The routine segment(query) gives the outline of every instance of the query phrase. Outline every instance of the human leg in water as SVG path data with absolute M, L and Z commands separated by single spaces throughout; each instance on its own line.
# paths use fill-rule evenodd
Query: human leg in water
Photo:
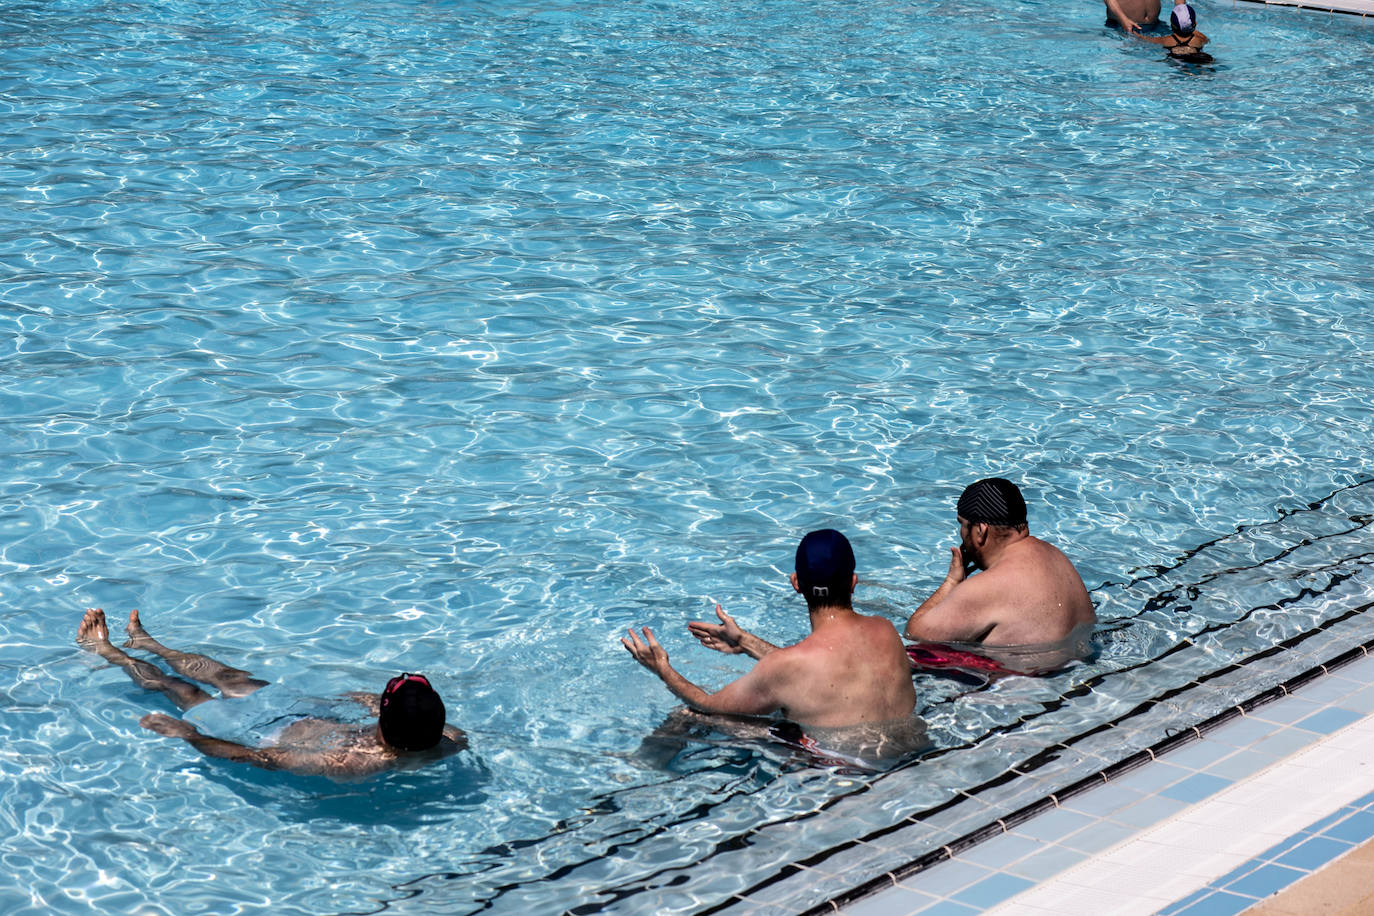
M 127 630 L 130 639 L 124 643 L 125 647 L 150 652 L 166 660 L 177 673 L 185 677 L 214 686 L 226 697 L 241 697 L 267 686 L 268 682 L 253 678 L 249 672 L 228 666 L 204 655 L 172 649 L 160 643 L 148 633 L 141 623 L 138 610 L 134 609 L 130 614 Z
M 79 625 L 76 641 L 79 645 L 125 670 L 134 683 L 146 689 L 162 692 L 182 709 L 188 709 L 212 698 L 208 693 L 188 681 L 166 674 L 150 663 L 130 656 L 110 642 L 105 613 L 100 609 L 88 609 Z

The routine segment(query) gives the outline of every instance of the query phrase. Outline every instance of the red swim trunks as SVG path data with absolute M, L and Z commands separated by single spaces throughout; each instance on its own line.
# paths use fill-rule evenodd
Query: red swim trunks
M 923 670 L 958 669 L 999 674 L 1016 674 L 1020 673 L 1004 667 L 995 660 L 966 651 L 938 643 L 917 643 L 906 646 L 906 650 L 913 667 Z

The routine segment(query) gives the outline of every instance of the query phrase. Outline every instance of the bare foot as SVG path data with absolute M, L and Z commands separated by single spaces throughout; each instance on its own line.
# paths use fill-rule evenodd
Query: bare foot
M 93 651 L 102 645 L 109 645 L 109 634 L 105 615 L 102 609 L 94 608 L 87 610 L 79 626 L 75 641 L 80 645 Z
M 138 609 L 133 609 L 130 613 L 127 631 L 130 638 L 123 645 L 128 648 L 146 648 L 146 643 L 155 641 L 141 624 Z
M 188 738 L 194 736 L 198 733 L 194 726 L 183 720 L 176 719 L 161 713 L 150 713 L 141 718 L 139 724 L 144 728 L 165 736 L 172 737 Z

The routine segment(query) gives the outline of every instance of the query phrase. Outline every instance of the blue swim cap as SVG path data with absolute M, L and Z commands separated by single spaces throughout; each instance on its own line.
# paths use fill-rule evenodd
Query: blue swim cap
M 1192 6 L 1185 4 L 1174 5 L 1171 15 L 1171 28 L 1178 34 L 1186 36 L 1192 34 L 1196 26 L 1196 16 Z
M 802 540 L 797 549 L 795 559 L 795 570 L 804 593 L 810 597 L 839 597 L 838 591 L 847 599 L 856 565 L 855 558 L 851 547 L 844 535 L 832 528 L 809 532 Z

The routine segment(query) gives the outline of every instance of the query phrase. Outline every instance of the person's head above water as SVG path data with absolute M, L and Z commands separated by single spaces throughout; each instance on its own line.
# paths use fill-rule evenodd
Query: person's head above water
M 809 608 L 832 606 L 850 607 L 856 564 L 852 548 L 843 534 L 833 529 L 824 529 L 808 533 L 800 542 L 795 555 L 795 585 L 806 599 Z
M 1173 32 L 1181 37 L 1191 36 L 1196 27 L 1196 15 L 1194 9 L 1185 2 L 1175 4 L 1170 17 L 1170 22 Z
M 404 673 L 389 680 L 381 695 L 378 722 L 381 735 L 386 744 L 403 751 L 421 751 L 437 746 L 442 737 L 445 724 L 446 711 L 442 700 L 424 675 Z
M 998 527 L 1019 527 L 1027 524 L 1027 508 L 1024 498 L 1015 484 L 1003 478 L 990 478 L 980 480 L 964 489 L 957 503 L 957 513 L 960 518 L 972 524 L 982 523 Z

